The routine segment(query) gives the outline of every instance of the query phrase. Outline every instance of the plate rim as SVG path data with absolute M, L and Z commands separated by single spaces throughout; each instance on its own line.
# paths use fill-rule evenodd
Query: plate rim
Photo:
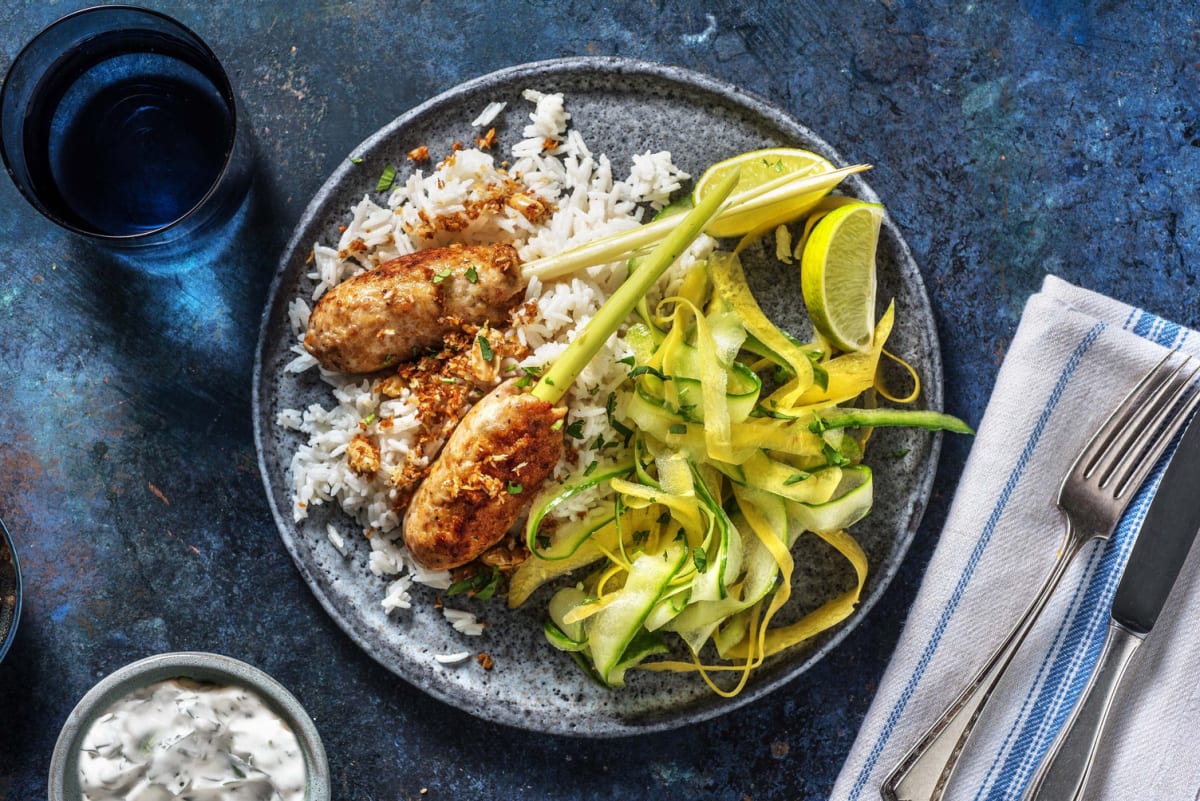
M 256 343 L 252 378 L 251 407 L 256 461 L 275 527 L 290 557 L 318 603 L 355 646 L 414 689 L 479 719 L 533 732 L 579 738 L 616 738 L 669 730 L 719 717 L 759 700 L 795 680 L 837 647 L 857 628 L 887 590 L 904 561 L 926 512 L 940 463 L 942 432 L 931 433 L 928 458 L 905 504 L 907 519 L 895 527 L 894 547 L 876 573 L 875 586 L 860 601 L 851 618 L 806 655 L 802 662 L 770 679 L 748 686 L 738 697 L 668 715 L 651 716 L 634 721 L 603 720 L 610 725 L 598 727 L 559 727 L 531 726 L 528 717 L 514 714 L 501 704 L 491 708 L 496 714 L 485 715 L 463 704 L 461 698 L 435 684 L 421 683 L 417 671 L 403 672 L 368 645 L 327 593 L 319 591 L 312 569 L 300 559 L 293 538 L 291 515 L 278 507 L 263 445 L 270 421 L 264 421 L 264 363 L 272 319 L 281 300 L 284 276 L 314 228 L 327 220 L 317 219 L 327 196 L 338 189 L 356 166 L 347 156 L 313 194 L 280 255 L 267 294 Z M 835 147 L 787 112 L 756 93 L 710 75 L 684 67 L 616 56 L 574 56 L 529 62 L 498 69 L 445 89 L 400 114 L 349 150 L 351 154 L 369 152 L 430 109 L 491 85 L 523 79 L 576 74 L 614 74 L 656 79 L 691 90 L 702 90 L 754 117 L 765 120 L 782 129 L 796 131 L 820 145 L 834 162 L 845 162 Z M 923 318 L 922 334 L 929 339 L 928 367 L 922 391 L 930 408 L 942 409 L 944 381 L 941 345 L 927 287 L 908 243 L 887 211 L 883 226 L 892 236 L 899 264 L 930 313 Z M 859 174 L 846 179 L 860 198 L 879 203 L 878 196 Z

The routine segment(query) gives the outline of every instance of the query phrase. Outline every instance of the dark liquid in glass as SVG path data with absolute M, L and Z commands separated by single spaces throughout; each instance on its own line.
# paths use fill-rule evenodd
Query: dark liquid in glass
M 29 109 L 24 129 L 25 145 L 31 178 L 50 211 L 78 229 L 111 236 L 133 235 L 161 228 L 182 217 L 202 200 L 219 177 L 233 142 L 232 101 L 206 73 L 203 57 L 184 42 L 151 32 L 127 31 L 97 37 L 48 71 L 36 101 Z

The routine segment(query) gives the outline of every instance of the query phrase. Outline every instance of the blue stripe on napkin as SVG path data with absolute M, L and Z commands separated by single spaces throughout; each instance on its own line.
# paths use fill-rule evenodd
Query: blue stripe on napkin
M 851 790 L 848 801 L 858 801 L 877 762 L 899 719 L 920 682 L 941 641 L 942 636 L 955 612 L 1007 504 L 1038 444 L 1047 424 L 1065 389 L 1087 351 L 1107 326 L 1099 321 L 1085 335 L 1076 347 L 1060 375 L 991 513 L 947 604 L 940 617 L 930 640 L 925 647 L 913 673 L 888 717 L 881 733 L 871 750 Z
M 1005 739 L 1003 748 L 986 776 L 975 801 L 998 801 L 1020 797 L 1083 693 L 1103 647 L 1111 605 L 1123 570 L 1174 448 L 1173 443 L 1133 500 L 1108 543 L 1091 554 L 1084 572 L 1089 578 L 1077 589 L 1066 617 L 1059 628 L 1017 718 Z M 1188 339 L 1185 328 L 1143 311 L 1132 330 L 1147 339 L 1168 348 L 1180 347 Z
M 1151 477 L 1132 503 L 1110 541 L 1092 554 L 1086 571 L 1091 577 L 1076 591 L 1083 594 L 1081 600 L 1060 626 L 1056 638 L 1064 641 L 1063 647 L 1046 655 L 1039 673 L 1048 672 L 1048 679 L 1038 691 L 1036 683 L 1031 690 L 1033 714 L 1013 726 L 1021 731 L 1016 737 L 1017 747 L 1009 752 L 988 793 L 988 777 L 976 799 L 982 801 L 1019 798 L 1085 689 L 1093 666 L 1098 659 L 1105 639 L 1110 608 L 1121 574 L 1170 455 L 1163 457 Z

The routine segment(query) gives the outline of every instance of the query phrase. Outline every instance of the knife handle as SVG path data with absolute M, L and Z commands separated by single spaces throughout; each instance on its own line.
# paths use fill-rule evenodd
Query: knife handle
M 1038 770 L 1025 796 L 1025 801 L 1077 801 L 1081 799 L 1114 698 L 1127 668 L 1144 635 L 1136 633 L 1113 621 L 1109 625 L 1104 647 L 1084 693 Z

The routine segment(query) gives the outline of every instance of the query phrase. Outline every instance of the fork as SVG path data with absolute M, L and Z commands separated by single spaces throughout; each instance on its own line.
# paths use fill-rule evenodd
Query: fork
M 1170 442 L 1200 402 L 1200 393 L 1190 390 L 1199 368 L 1191 357 L 1175 358 L 1179 351 L 1172 351 L 1142 378 L 1080 452 L 1063 481 L 1057 503 L 1066 521 L 1066 536 L 1056 562 L 1034 600 L 994 654 L 885 779 L 880 789 L 884 801 L 939 801 L 987 701 L 1076 555 L 1093 539 L 1108 539 L 1132 498 Z

